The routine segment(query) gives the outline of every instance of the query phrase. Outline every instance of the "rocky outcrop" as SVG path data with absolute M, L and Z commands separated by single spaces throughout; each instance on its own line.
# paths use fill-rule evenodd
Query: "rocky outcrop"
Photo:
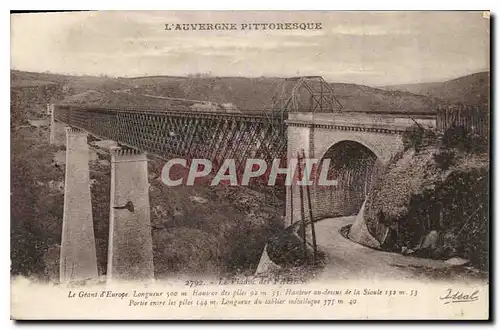
M 263 250 L 263 252 L 256 271 L 255 274 L 256 275 L 268 274 L 273 272 L 282 268 L 282 267 L 273 262 L 269 257 L 268 253 L 267 252 L 267 243 Z
M 489 167 L 487 155 L 481 154 L 467 153 L 461 150 L 435 145 L 431 145 L 416 152 L 412 149 L 407 151 L 389 165 L 385 174 L 376 184 L 364 203 L 349 233 L 350 239 L 364 245 L 374 248 L 441 259 L 456 257 L 465 258 L 478 265 L 485 266 L 488 253 L 487 235 L 488 221 L 488 187 Z M 443 157 L 449 158 L 445 166 L 442 161 Z
M 372 236 L 368 230 L 365 220 L 364 216 L 365 212 L 366 200 L 365 200 L 357 216 L 355 221 L 352 225 L 349 232 L 348 236 L 351 240 L 361 244 L 367 246 L 378 249 L 380 246 L 380 242 Z

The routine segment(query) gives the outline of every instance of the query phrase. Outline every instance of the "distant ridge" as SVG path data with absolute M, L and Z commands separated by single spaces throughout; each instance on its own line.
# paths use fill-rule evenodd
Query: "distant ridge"
M 438 82 L 411 84 L 395 85 L 381 87 L 384 89 L 394 91 L 404 91 L 436 98 L 440 99 L 449 103 L 460 103 L 464 104 L 488 107 L 490 98 L 490 72 L 486 71 L 468 75 L 443 82 Z
M 156 75 L 151 77 L 119 78 L 103 76 L 76 76 L 46 73 L 26 72 L 11 70 L 11 83 L 16 84 L 26 81 L 44 81 L 55 82 L 62 88 L 64 97 L 74 101 L 78 100 L 80 104 L 90 103 L 94 105 L 125 106 L 143 105 L 148 106 L 169 106 L 168 100 L 162 100 L 161 97 L 205 101 L 234 106 L 236 110 L 244 112 L 251 111 L 261 111 L 269 106 L 276 87 L 281 78 L 274 77 L 260 77 L 256 78 L 240 77 L 228 77 L 192 76 L 184 77 L 162 76 Z M 434 113 L 440 101 L 434 98 L 415 94 L 406 91 L 388 90 L 361 85 L 342 83 L 330 83 L 337 98 L 343 106 L 344 111 L 371 112 L 369 111 L 420 113 Z M 145 95 L 160 97 L 156 99 Z

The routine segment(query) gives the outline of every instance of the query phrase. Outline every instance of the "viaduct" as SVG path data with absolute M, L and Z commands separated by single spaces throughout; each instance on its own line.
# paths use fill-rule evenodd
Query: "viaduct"
M 314 220 L 358 213 L 376 174 L 403 146 L 401 133 L 416 122 L 427 127 L 435 126 L 435 115 L 427 113 L 416 114 L 377 112 L 353 112 L 343 108 L 334 96 L 331 87 L 320 77 L 299 77 L 282 80 L 273 97 L 271 108 L 266 111 L 250 112 L 208 112 L 180 109 L 139 109 L 87 107 L 51 103 L 48 107 L 51 118 L 51 144 L 64 142 L 66 146 L 66 163 L 63 226 L 60 261 L 60 283 L 97 278 L 97 262 L 93 227 L 89 175 L 89 150 L 87 139 L 89 134 L 99 139 L 112 140 L 117 146 L 110 149 L 111 159 L 111 188 L 107 280 L 145 280 L 154 278 L 154 272 L 150 218 L 148 169 L 148 155 L 168 160 L 174 157 L 207 158 L 220 165 L 227 158 L 236 159 L 239 168 L 246 158 L 261 158 L 270 161 L 276 158 L 294 159 L 299 153 L 308 158 L 331 159 L 330 171 L 336 176 L 338 186 L 312 187 L 312 212 Z M 301 220 L 300 187 L 291 185 L 286 192 L 286 220 L 289 224 Z M 65 132 L 65 140 L 60 140 Z

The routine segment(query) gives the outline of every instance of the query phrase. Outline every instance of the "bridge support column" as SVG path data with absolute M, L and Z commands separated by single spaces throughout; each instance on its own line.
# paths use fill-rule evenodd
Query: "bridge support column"
M 154 278 L 154 273 L 150 216 L 149 190 L 147 160 L 146 155 L 135 150 L 126 148 L 115 147 L 111 149 L 111 177 L 110 220 L 107 275 L 108 281 L 115 280 L 145 280 Z
M 54 104 L 48 104 L 47 107 L 51 118 L 50 127 L 50 144 L 53 145 L 64 145 L 66 141 L 65 130 L 65 125 L 62 123 L 56 122 L 54 116 Z
M 95 242 L 93 224 L 91 201 L 89 173 L 89 151 L 87 141 L 87 133 L 68 127 L 66 130 L 67 140 L 65 180 L 64 208 L 62 237 L 60 257 L 60 282 L 69 282 L 97 278 L 98 274 Z
M 288 126 L 287 133 L 288 137 L 287 156 L 289 162 L 292 159 L 297 159 L 299 154 L 308 158 L 314 158 L 314 127 L 311 123 L 298 126 Z M 291 186 L 288 186 L 286 190 L 286 207 L 285 226 L 295 222 L 302 221 L 302 215 L 307 222 L 309 219 L 309 209 L 303 185 L 299 187 L 296 183 Z M 314 187 L 311 186 L 311 193 L 314 194 Z M 314 200 L 314 195 L 311 196 Z

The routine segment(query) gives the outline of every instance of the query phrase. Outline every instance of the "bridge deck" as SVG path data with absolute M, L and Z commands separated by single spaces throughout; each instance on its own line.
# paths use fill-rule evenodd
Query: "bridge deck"
M 285 119 L 283 112 L 247 111 L 201 111 L 184 108 L 164 108 L 136 107 L 124 108 L 97 106 L 83 106 L 59 104 L 54 107 L 54 116 L 55 120 L 85 131 L 100 139 L 113 140 L 120 144 L 164 159 L 179 158 L 204 158 L 212 160 L 215 166 L 220 165 L 227 159 L 235 159 L 240 167 L 247 158 L 263 158 L 269 163 L 276 158 L 282 159 L 286 156 L 287 138 L 286 125 L 311 125 L 339 130 L 367 130 L 385 133 L 399 133 L 416 121 L 427 126 L 435 126 L 435 115 L 430 113 L 413 114 L 402 112 L 398 113 L 378 112 L 350 112 L 346 110 L 341 112 L 319 113 L 305 112 L 287 113 Z
M 284 120 L 278 116 L 272 117 L 263 112 L 253 112 L 247 113 L 227 112 L 186 111 L 186 109 L 132 108 L 90 107 L 67 105 L 55 105 L 54 112 L 54 119 L 67 125 L 83 130 L 96 137 L 102 139 L 113 140 L 122 145 L 166 159 L 177 157 L 189 158 L 204 158 L 212 160 L 216 164 L 221 164 L 226 159 L 234 159 L 239 163 L 248 158 L 261 158 L 270 161 L 275 158 L 282 158 L 286 150 L 286 132 Z

